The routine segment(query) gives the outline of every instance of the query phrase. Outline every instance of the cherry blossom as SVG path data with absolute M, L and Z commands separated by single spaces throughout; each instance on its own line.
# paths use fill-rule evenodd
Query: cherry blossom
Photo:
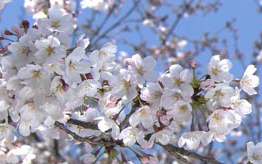
M 248 142 L 247 145 L 247 155 L 250 162 L 254 164 L 258 164 L 262 162 L 262 143 L 259 143 L 255 145 L 253 142 Z
M 131 125 L 131 126 L 135 127 L 141 122 L 143 126 L 143 127 L 148 128 L 152 128 L 152 127 L 154 123 L 154 114 L 150 109 L 150 107 L 146 106 L 144 106 L 142 107 L 138 110 L 130 117 L 129 121 Z
M 158 73 L 154 72 L 154 68 L 156 64 L 156 62 L 154 58 L 150 56 L 146 57 L 143 60 L 142 57 L 138 54 L 134 54 L 131 59 L 131 63 L 129 66 L 130 72 L 132 73 L 135 80 L 138 84 L 142 84 L 146 81 L 153 82 L 157 79 L 157 74 Z
M 160 85 L 159 83 L 148 83 L 146 87 L 142 88 L 140 98 L 141 96 L 141 99 L 147 102 L 151 105 L 151 109 L 154 110 L 158 110 L 161 106 L 162 108 L 162 100 L 163 90 Z
M 232 76 L 229 72 L 232 66 L 232 63 L 227 59 L 220 60 L 220 56 L 218 55 L 214 55 L 216 56 L 213 56 L 208 64 L 207 69 L 208 67 L 208 71 L 212 79 L 218 82 L 222 81 L 223 82 L 230 82 L 232 80 Z
M 178 147 L 192 150 L 201 149 L 215 140 L 221 142 L 226 141 L 228 135 L 232 135 L 252 111 L 252 101 L 248 100 L 243 96 L 242 90 L 251 96 L 257 93 L 255 89 L 259 84 L 259 78 L 254 74 L 257 68 L 252 64 L 247 67 L 241 79 L 236 78 L 229 72 L 233 65 L 229 59 L 224 59 L 219 55 L 212 56 L 207 66 L 207 73 L 198 72 L 198 66 L 193 60 L 184 65 L 178 65 L 179 57 L 186 55 L 181 50 L 188 42 L 182 39 L 175 40 L 176 44 L 166 39 L 165 45 L 179 50 L 177 57 L 169 63 L 169 67 L 161 73 L 157 66 L 158 59 L 152 54 L 137 52 L 133 55 L 122 52 L 118 55 L 116 43 L 112 41 L 101 46 L 95 43 L 93 36 L 80 35 L 73 38 L 73 32 L 77 32 L 77 26 L 74 19 L 77 14 L 75 1 L 69 0 L 56 0 L 48 2 L 39 0 L 26 0 L 24 6 L 37 18 L 35 24 L 31 27 L 25 22 L 20 26 L 14 26 L 12 35 L 16 40 L 9 39 L 10 43 L 6 48 L 6 53 L 0 59 L 0 147 L 0 163 L 29 163 L 36 158 L 33 148 L 29 147 L 26 142 L 21 145 L 15 144 L 21 137 L 34 137 L 38 140 L 45 140 L 49 142 L 54 139 L 64 141 L 66 146 L 71 144 L 82 150 L 76 156 L 84 163 L 92 163 L 98 160 L 102 151 L 107 151 L 108 155 L 114 161 L 120 156 L 124 163 L 130 163 L 121 149 L 132 151 L 138 159 L 144 163 L 159 163 L 158 159 L 151 154 L 147 154 L 146 149 L 151 149 L 156 145 L 165 147 L 174 146 L 179 150 L 188 151 Z M 96 13 L 101 10 L 106 11 L 115 5 L 113 0 L 100 0 L 96 1 L 82 0 L 80 4 L 82 8 L 93 8 Z M 261 162 L 260 142 L 257 146 L 250 142 L 247 145 L 247 152 L 249 160 L 255 164 Z M 146 18 L 143 23 L 155 27 L 154 22 Z M 167 29 L 164 25 L 159 25 L 158 29 L 164 33 Z M 65 153 L 57 149 L 58 154 Z M 96 34 L 101 32 L 98 28 Z M 41 137 L 37 138 L 40 133 Z
M 254 75 L 253 75 L 257 69 L 256 69 L 254 65 L 249 65 L 246 69 L 242 78 L 240 81 L 240 85 L 243 90 L 248 94 L 250 95 L 257 94 L 257 92 L 253 89 L 259 85 L 259 80 L 258 76 Z

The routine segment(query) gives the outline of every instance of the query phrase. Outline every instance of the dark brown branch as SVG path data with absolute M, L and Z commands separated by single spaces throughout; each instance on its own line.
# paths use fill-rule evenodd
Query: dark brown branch
M 201 161 L 208 162 L 210 164 L 224 164 L 220 162 L 211 157 L 208 157 L 200 155 L 194 152 L 189 151 L 182 148 L 177 147 L 169 144 L 170 145 L 162 145 L 163 148 L 171 154 L 173 155 L 177 153 L 181 154 L 182 155 L 183 155 L 197 159 Z
M 55 126 L 59 128 L 71 136 L 75 139 L 81 142 L 86 142 L 93 145 L 106 146 L 104 147 L 113 146 L 117 144 L 119 144 L 121 143 L 117 143 L 112 141 L 95 141 L 91 140 L 91 138 L 86 137 L 82 137 L 78 135 L 70 130 L 63 124 L 57 121 L 55 122 Z
M 220 162 L 211 157 L 208 157 L 197 154 L 198 153 L 188 151 L 182 148 L 177 147 L 169 144 L 170 145 L 161 145 L 163 148 L 171 154 L 173 155 L 179 160 L 185 163 L 185 164 L 189 164 L 191 163 L 181 156 L 179 154 L 190 157 L 195 158 L 201 161 L 207 162 L 211 164 L 224 164 Z M 55 126 L 59 128 L 71 136 L 75 139 L 81 142 L 86 142 L 93 145 L 96 145 L 108 147 L 118 145 L 123 146 L 123 145 L 122 141 L 118 140 L 119 141 L 114 141 L 110 140 L 110 141 L 103 140 L 95 141 L 90 138 L 86 137 L 82 137 L 73 132 L 67 128 L 64 124 L 57 121 L 55 122 Z M 79 126 L 84 125 L 82 126 L 88 127 L 86 123 L 88 123 L 73 119 L 69 121 L 72 123 L 80 125 Z
M 96 124 L 89 122 L 87 122 L 75 119 L 70 118 L 67 122 L 67 123 L 75 125 L 88 129 L 98 130 L 98 128 Z
M 61 156 L 59 150 L 59 140 L 54 139 L 53 141 L 54 145 L 54 150 L 56 157 L 57 157 L 61 159 Z

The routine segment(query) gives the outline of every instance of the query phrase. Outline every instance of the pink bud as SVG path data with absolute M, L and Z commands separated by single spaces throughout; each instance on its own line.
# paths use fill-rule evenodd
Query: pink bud
M 142 163 L 149 163 L 150 161 L 151 160 L 147 157 L 143 157 L 140 159 Z
M 154 164 L 158 164 L 158 158 L 156 157 L 154 157 L 150 155 L 151 156 L 145 156 L 140 159 L 142 163 L 147 163 Z
M 132 59 L 130 58 L 126 58 L 125 61 L 125 65 L 127 66 L 131 65 L 132 61 Z
M 153 156 L 149 156 L 150 162 L 152 164 L 158 164 L 158 158 Z
M 110 102 L 106 104 L 106 107 L 109 108 L 113 108 L 117 106 L 116 102 Z
M 191 60 L 190 62 L 190 66 L 193 68 L 196 68 L 196 61 L 195 60 Z

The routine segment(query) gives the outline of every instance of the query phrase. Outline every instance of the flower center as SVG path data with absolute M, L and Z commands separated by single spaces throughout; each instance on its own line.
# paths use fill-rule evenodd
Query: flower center
M 162 93 L 158 91 L 156 91 L 157 92 L 154 92 L 153 96 L 155 99 L 159 99 L 157 98 L 161 97 Z
M 55 28 L 59 28 L 60 26 L 60 21 L 57 19 L 55 19 L 51 21 L 51 27 Z
M 215 115 L 214 113 L 213 119 L 218 122 L 220 122 L 222 120 L 222 116 L 216 113 Z
M 182 84 L 182 80 L 179 78 L 174 78 L 174 83 L 178 86 L 180 86 Z
M 254 160 L 259 161 L 261 158 L 259 154 L 255 153 L 254 153 L 252 157 L 253 157 Z
M 50 44 L 46 49 L 46 51 L 48 55 L 49 56 L 54 53 L 54 49 L 56 48 L 50 46 Z
M 69 65 L 70 69 L 75 70 L 76 70 L 76 64 L 75 64 L 71 61 L 70 60 Z
M 22 54 L 26 54 L 27 55 L 31 52 L 29 47 L 22 47 L 21 52 Z
M 0 127 L 0 133 L 2 134 L 6 133 L 6 127 L 2 125 Z
M 41 74 L 39 70 L 37 71 L 33 71 L 33 78 L 39 78 Z
M 217 66 L 212 66 L 212 73 L 216 75 L 220 72 Z
M 125 88 L 129 88 L 131 85 L 130 86 L 130 81 L 124 80 L 123 81 L 123 85 Z
M 137 70 L 138 74 L 143 75 L 145 71 L 143 67 L 141 66 L 137 68 Z
M 99 54 L 100 57 L 104 57 L 108 55 L 107 54 L 105 51 L 100 51 Z
M 215 97 L 219 98 L 224 96 L 224 95 L 221 90 L 217 90 L 214 95 Z
M 187 106 L 185 105 L 183 105 L 179 107 L 180 111 L 182 112 L 186 112 L 187 110 Z
M 130 137 L 135 137 L 136 136 L 135 132 L 131 131 L 130 133 Z
M 246 85 L 244 84 L 248 85 L 252 85 L 252 79 L 248 79 L 246 80 L 241 80 L 242 84 L 243 84 Z
M 147 114 L 147 113 L 146 109 L 141 109 L 139 113 L 140 113 L 141 116 L 146 116 Z
M 180 100 L 182 98 L 180 94 L 179 93 L 175 93 L 173 96 L 175 100 Z

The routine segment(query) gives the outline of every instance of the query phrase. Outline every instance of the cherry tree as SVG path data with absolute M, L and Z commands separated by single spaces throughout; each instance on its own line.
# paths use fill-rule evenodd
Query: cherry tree
M 206 15 L 219 10 L 222 2 L 217 0 L 207 3 L 203 1 L 186 0 L 176 3 L 166 0 L 131 1 L 117 0 L 24 0 L 24 9 L 32 15 L 33 21 L 23 20 L 9 29 L 4 30 L 0 37 L 1 43 L 0 74 L 0 163 L 14 164 L 47 163 L 67 164 L 80 163 L 123 163 L 127 164 L 138 163 L 165 163 L 206 164 L 249 163 L 258 164 L 262 163 L 261 133 L 259 91 L 259 78 L 257 74 L 261 60 L 261 40 L 255 42 L 253 61 L 247 65 L 243 62 L 244 56 L 235 45 L 235 57 L 243 66 L 242 76 L 236 76 L 230 70 L 234 68 L 227 47 L 219 48 L 226 42 L 206 34 L 202 40 L 194 40 L 176 33 L 175 29 L 181 20 L 196 14 Z M 234 20 L 229 20 L 223 28 L 233 35 L 233 39 L 237 45 L 238 32 L 234 25 Z M 212 55 L 203 67 L 194 59 L 208 49 Z M 142 33 L 144 28 L 156 35 L 157 45 L 151 46 L 150 40 L 143 39 Z M 124 33 L 138 34 L 143 42 L 132 42 Z M 158 13 L 164 8 L 175 14 L 174 19 Z M 16 3 L 15 0 L 5 0 L 0 2 L 0 9 L 3 10 L 8 3 Z M 131 51 L 118 51 L 118 45 L 127 46 Z M 80 17 L 85 17 L 87 23 L 81 24 Z M 84 10 L 90 12 L 87 19 L 84 14 Z M 241 141 L 237 141 L 237 135 L 242 136 Z M 233 158 L 232 153 L 242 154 Z M 100 24 L 94 24 L 95 20 L 100 20 Z M 250 130 L 251 126 L 258 127 L 258 131 L 254 128 Z M 191 43 L 190 49 L 184 47 Z

